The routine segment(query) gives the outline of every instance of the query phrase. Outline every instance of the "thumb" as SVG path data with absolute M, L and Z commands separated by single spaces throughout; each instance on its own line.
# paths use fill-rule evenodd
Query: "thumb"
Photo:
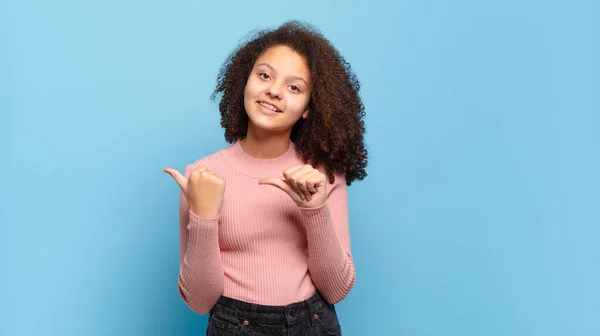
M 187 178 L 186 178 L 180 173 L 176 170 L 172 168 L 167 168 L 163 169 L 163 171 L 171 175 L 175 180 L 183 191 L 187 183 Z
M 259 184 L 263 185 L 266 184 L 272 185 L 280 189 L 285 192 L 293 198 L 295 193 L 294 191 L 283 179 L 274 177 L 267 177 L 259 179 Z

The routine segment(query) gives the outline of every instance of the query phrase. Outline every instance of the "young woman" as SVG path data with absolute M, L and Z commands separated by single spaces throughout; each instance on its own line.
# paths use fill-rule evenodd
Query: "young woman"
M 200 315 L 210 313 L 207 335 L 342 335 L 334 304 L 344 299 L 355 283 L 355 270 L 350 245 L 346 186 L 366 176 L 367 154 L 364 144 L 364 108 L 358 94 L 359 84 L 349 65 L 330 43 L 315 28 L 292 20 L 273 30 L 260 31 L 238 47 L 228 58 L 221 69 L 212 99 L 220 99 L 221 122 L 229 146 L 186 166 L 184 175 L 171 168 L 165 169 L 181 187 L 180 212 L 180 272 L 178 278 L 179 293 L 188 306 Z

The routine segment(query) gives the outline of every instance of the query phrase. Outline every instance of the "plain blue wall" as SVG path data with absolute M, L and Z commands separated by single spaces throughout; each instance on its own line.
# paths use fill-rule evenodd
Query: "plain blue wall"
M 219 66 L 240 39 L 251 29 L 271 27 L 293 18 L 309 21 L 319 27 L 351 62 L 362 83 L 367 119 L 370 162 L 368 179 L 349 188 L 352 244 L 357 268 L 357 285 L 338 308 L 345 335 L 569 336 L 600 335 L 600 129 L 599 6 L 591 1 L 390 1 L 216 2 L 184 1 L 3 1 L 0 9 L 0 335 L 203 335 L 207 319 L 190 311 L 177 294 L 178 250 L 177 185 L 160 170 L 168 165 L 178 168 L 225 146 L 216 104 L 209 100 Z

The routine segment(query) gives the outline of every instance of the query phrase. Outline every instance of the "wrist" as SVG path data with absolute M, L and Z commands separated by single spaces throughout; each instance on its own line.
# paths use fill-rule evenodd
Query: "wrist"
M 209 209 L 205 209 L 202 207 L 194 206 L 190 205 L 190 209 L 189 209 L 192 213 L 198 217 L 203 218 L 214 218 L 218 217 L 218 211 L 211 210 Z
M 320 204 L 316 204 L 312 205 L 308 204 L 302 204 L 304 205 L 298 204 L 298 206 L 302 209 L 311 210 L 315 210 L 323 208 L 327 203 L 327 201 L 324 202 Z

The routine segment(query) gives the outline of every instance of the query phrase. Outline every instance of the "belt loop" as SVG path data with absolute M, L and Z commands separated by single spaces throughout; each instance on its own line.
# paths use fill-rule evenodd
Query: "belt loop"
M 311 325 L 311 327 L 314 327 L 315 325 L 315 323 L 312 310 L 311 309 L 310 303 L 308 302 L 308 298 L 307 300 L 304 300 L 304 302 L 306 306 L 308 311 L 308 315 Z
M 257 308 L 257 304 L 252 304 L 251 309 L 252 313 L 251 314 L 251 318 L 250 322 L 253 324 L 255 324 L 256 320 Z

